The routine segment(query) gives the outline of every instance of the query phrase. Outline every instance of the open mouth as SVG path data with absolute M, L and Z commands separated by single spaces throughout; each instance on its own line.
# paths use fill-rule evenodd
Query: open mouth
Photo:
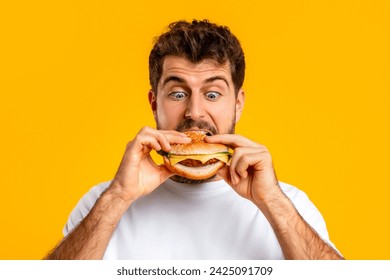
M 205 134 L 207 136 L 212 136 L 213 134 L 210 130 L 200 129 L 194 128 L 190 128 L 192 129 L 187 129 L 180 132 L 189 132 L 187 131 L 199 132 Z

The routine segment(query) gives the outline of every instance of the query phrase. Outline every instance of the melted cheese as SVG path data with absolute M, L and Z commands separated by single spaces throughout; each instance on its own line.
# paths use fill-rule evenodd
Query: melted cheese
M 169 156 L 170 162 L 173 166 L 174 165 L 177 163 L 186 159 L 189 159 L 198 160 L 202 162 L 202 164 L 206 163 L 208 160 L 213 159 L 217 159 L 226 163 L 228 162 L 229 158 L 228 154 L 224 153 L 220 153 L 220 154 L 198 155 L 171 155 Z

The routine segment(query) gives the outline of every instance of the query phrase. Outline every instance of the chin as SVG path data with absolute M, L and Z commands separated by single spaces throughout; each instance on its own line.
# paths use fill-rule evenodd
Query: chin
M 181 176 L 175 175 L 171 177 L 170 178 L 170 179 L 176 182 L 182 183 L 185 184 L 200 184 L 208 182 L 213 181 L 216 179 L 217 175 L 213 175 L 213 176 L 207 179 L 198 180 L 190 179 Z

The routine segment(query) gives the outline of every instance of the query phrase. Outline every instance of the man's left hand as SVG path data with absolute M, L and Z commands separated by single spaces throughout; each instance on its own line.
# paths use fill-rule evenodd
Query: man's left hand
M 252 201 L 257 205 L 261 205 L 273 199 L 281 194 L 281 190 L 278 183 L 273 166 L 271 155 L 265 146 L 256 143 L 240 135 L 234 134 L 221 134 L 217 135 L 205 137 L 205 141 L 211 143 L 220 143 L 231 147 L 234 151 L 230 164 L 227 165 L 218 171 L 218 175 L 222 177 L 239 195 Z

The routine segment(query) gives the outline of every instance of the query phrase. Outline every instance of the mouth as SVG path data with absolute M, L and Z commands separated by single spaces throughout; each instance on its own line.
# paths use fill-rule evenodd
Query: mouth
M 190 128 L 192 129 L 187 129 L 180 132 L 186 132 L 190 131 L 199 132 L 205 134 L 207 136 L 211 136 L 214 134 L 209 130 L 194 128 Z

